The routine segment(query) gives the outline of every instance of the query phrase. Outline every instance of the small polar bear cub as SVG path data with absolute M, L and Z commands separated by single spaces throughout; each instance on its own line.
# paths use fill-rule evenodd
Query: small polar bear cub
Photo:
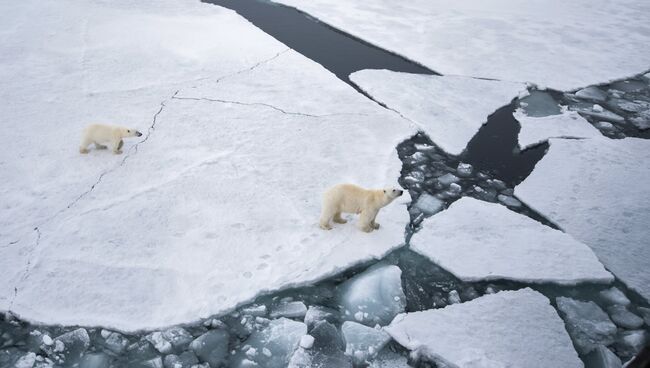
M 338 184 L 326 191 L 323 196 L 323 200 L 321 216 L 319 226 L 326 231 L 332 229 L 330 221 L 342 224 L 348 222 L 341 217 L 341 213 L 349 213 L 360 214 L 358 226 L 362 231 L 367 232 L 378 229 L 380 225 L 375 220 L 379 210 L 389 204 L 396 198 L 403 194 L 403 190 L 395 189 L 385 189 L 371 190 L 362 188 L 352 184 Z
M 89 152 L 88 147 L 92 142 L 96 149 L 106 149 L 109 144 L 114 154 L 120 154 L 122 153 L 121 149 L 123 145 L 122 139 L 128 137 L 137 137 L 142 136 L 142 133 L 134 129 L 124 127 L 100 124 L 93 124 L 86 127 L 84 130 L 79 150 L 80 153 L 85 154 Z

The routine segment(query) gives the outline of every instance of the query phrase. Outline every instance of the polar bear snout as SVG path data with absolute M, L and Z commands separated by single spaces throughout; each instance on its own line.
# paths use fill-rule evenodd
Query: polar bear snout
M 137 132 L 136 130 L 135 135 L 138 137 L 142 136 L 142 133 L 138 131 Z
M 403 190 L 397 190 L 398 196 L 402 196 L 403 194 Z

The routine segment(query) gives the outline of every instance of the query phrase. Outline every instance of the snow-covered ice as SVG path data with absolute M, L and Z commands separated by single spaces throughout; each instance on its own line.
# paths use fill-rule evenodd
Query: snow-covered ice
M 487 295 L 465 303 L 450 305 L 441 309 L 435 309 L 398 315 L 386 330 L 396 341 L 408 349 L 453 367 L 564 367 L 583 367 L 582 363 L 574 350 L 561 320 L 547 298 L 541 294 L 527 288 L 516 291 L 504 291 L 494 294 Z
M 276 307 L 271 311 L 270 316 L 272 318 L 284 317 L 291 318 L 300 318 L 304 317 L 307 311 L 307 308 L 303 302 L 299 301 L 290 302 L 281 304 Z
M 621 290 L 615 287 L 610 288 L 599 292 L 599 297 L 605 304 L 609 304 L 626 306 L 630 305 L 631 301 L 627 297 Z
M 647 30 L 647 16 L 650 12 L 650 5 L 647 1 L 631 0 L 612 2 L 605 0 L 548 1 L 538 0 L 525 1 L 507 0 L 486 1 L 476 0 L 463 1 L 419 0 L 397 3 L 390 0 L 339 1 L 335 0 L 273 0 L 300 9 L 330 25 L 371 43 L 406 57 L 445 75 L 458 75 L 514 81 L 530 82 L 560 90 L 570 90 L 637 74 L 647 69 L 650 64 L 650 54 L 645 50 L 650 41 L 650 34 Z
M 397 314 L 405 311 L 406 298 L 402 289 L 400 268 L 394 265 L 379 263 L 339 285 L 339 302 L 342 308 L 343 315 L 346 320 L 353 320 L 371 326 L 388 324 Z
M 409 217 L 403 198 L 379 212 L 380 230 L 367 235 L 351 224 L 326 232 L 316 227 L 322 190 L 338 182 L 354 182 L 367 187 L 394 185 L 402 167 L 394 147 L 417 131 L 412 124 L 373 103 L 320 66 L 290 50 L 231 11 L 207 4 L 167 0 L 160 2 L 86 2 L 82 4 L 64 1 L 45 4 L 29 1 L 0 6 L 0 77 L 3 83 L 1 114 L 6 121 L 22 122 L 4 132 L 5 143 L 0 160 L 0 176 L 4 179 L 0 199 L 4 206 L 0 216 L 0 310 L 9 310 L 24 318 L 49 323 L 76 325 L 99 325 L 126 330 L 153 328 L 188 322 L 230 310 L 264 292 L 311 283 L 361 262 L 378 258 L 402 244 Z M 145 133 L 141 140 L 126 141 L 122 157 L 98 150 L 82 156 L 76 150 L 83 125 L 96 121 L 132 126 Z M 49 32 L 46 38 L 32 26 L 36 23 Z
M 516 196 L 558 225 L 570 235 L 590 246 L 603 264 L 629 287 L 637 291 L 645 298 L 650 298 L 650 274 L 647 270 L 650 248 L 648 244 L 648 225 L 650 221 L 650 203 L 645 199 L 650 198 L 650 146 L 650 141 L 636 138 L 613 140 L 602 137 L 582 140 L 551 139 L 549 152 L 537 164 L 531 175 L 515 188 Z
M 588 353 L 599 345 L 610 345 L 614 340 L 614 336 L 617 330 L 615 326 L 604 311 L 594 302 L 577 300 L 566 297 L 557 297 L 556 301 L 558 309 L 565 321 L 568 333 L 570 334 L 577 349 L 584 354 Z
M 411 249 L 423 255 L 464 281 L 504 279 L 526 282 L 551 282 L 570 285 L 585 281 L 596 282 L 611 282 L 613 277 L 598 260 L 589 247 L 566 234 L 512 211 L 501 205 L 482 201 L 468 197 L 464 197 L 453 203 L 446 211 L 425 220 L 420 231 L 414 234 L 411 240 Z
M 602 136 L 597 129 L 596 129 L 585 119 L 576 112 L 572 111 L 567 111 L 557 115 L 552 115 L 544 117 L 531 117 L 525 114 L 523 111 L 517 110 L 513 115 L 520 124 L 521 128 L 518 139 L 520 149 L 524 149 L 552 138 L 590 138 Z
M 464 150 L 467 144 L 483 124 L 487 122 L 487 117 L 501 107 L 508 104 L 521 93 L 526 92 L 526 85 L 518 83 L 485 80 L 454 76 L 437 76 L 403 73 L 384 70 L 363 70 L 350 75 L 351 80 L 375 99 L 383 103 L 419 125 L 422 130 L 439 146 L 448 153 L 458 155 Z

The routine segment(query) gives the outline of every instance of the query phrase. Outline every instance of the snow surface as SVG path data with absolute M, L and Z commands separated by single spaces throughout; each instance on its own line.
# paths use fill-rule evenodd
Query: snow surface
M 437 145 L 450 154 L 459 155 L 482 125 L 487 122 L 488 116 L 501 107 L 508 104 L 520 94 L 526 92 L 526 85 L 518 83 L 485 80 L 454 76 L 438 76 L 403 73 L 384 70 L 363 70 L 350 75 L 351 80 L 371 96 L 416 123 Z
M 394 146 L 416 132 L 411 124 L 379 107 L 315 63 L 290 50 L 231 11 L 198 2 L 167 0 L 137 2 L 24 2 L 0 5 L 0 79 L 3 84 L 0 113 L 6 121 L 18 122 L 13 129 L 3 129 L 4 148 L 0 157 L 0 175 L 2 179 L 0 223 L 0 310 L 9 310 L 27 319 L 63 325 L 100 325 L 123 330 L 137 330 L 187 322 L 230 310 L 262 293 L 316 281 L 363 261 L 378 258 L 403 243 L 405 226 L 409 219 L 404 197 L 382 210 L 377 218 L 383 228 L 370 234 L 359 232 L 352 223 L 326 232 L 317 227 L 322 191 L 337 182 L 354 182 L 367 187 L 394 185 L 402 168 Z M 80 156 L 77 145 L 84 125 L 97 121 L 131 126 L 145 133 L 141 138 L 125 140 L 124 155 L 116 156 L 101 150 Z
M 446 211 L 424 220 L 421 230 L 414 234 L 411 240 L 411 249 L 423 255 L 464 281 L 472 282 L 482 280 L 506 279 L 524 282 L 551 282 L 570 285 L 582 282 L 613 282 L 613 276 L 607 272 L 589 247 L 566 234 L 512 211 L 501 205 L 482 201 L 468 197 L 464 197 L 453 203 Z
M 650 12 L 650 2 L 642 0 L 625 0 L 614 2 L 603 0 L 548 1 L 542 0 L 519 1 L 515 0 L 469 1 L 419 0 L 400 2 L 385 0 L 342 1 L 334 0 L 273 0 L 302 10 L 330 25 L 371 43 L 406 57 L 445 75 L 458 75 L 533 83 L 562 90 L 569 90 L 634 75 L 647 70 L 650 60 L 646 47 L 650 42 L 650 33 L 647 28 L 647 16 Z
M 558 225 L 570 235 L 590 246 L 607 269 L 646 299 L 650 298 L 650 274 L 647 267 L 650 254 L 647 237 L 650 220 L 650 188 L 647 184 L 650 180 L 650 141 L 636 138 L 613 140 L 602 137 L 582 140 L 551 139 L 549 151 L 536 166 L 531 175 L 515 188 L 516 196 Z
M 435 309 L 398 315 L 385 330 L 399 343 L 408 349 L 454 367 L 583 367 L 581 360 L 573 349 L 571 341 L 564 328 L 564 324 L 546 297 L 535 291 L 528 288 L 516 291 L 505 291 L 484 296 L 465 303 L 450 305 L 441 309 Z
M 520 149 L 524 149 L 542 142 L 546 141 L 551 138 L 593 138 L 602 136 L 597 129 L 575 111 L 566 111 L 561 114 L 542 117 L 530 117 L 520 110 L 517 110 L 513 115 L 520 124 L 521 128 L 518 138 Z

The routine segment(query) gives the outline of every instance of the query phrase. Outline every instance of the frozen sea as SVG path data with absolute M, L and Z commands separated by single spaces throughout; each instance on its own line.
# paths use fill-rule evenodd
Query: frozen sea
M 0 3 L 0 72 L 4 147 L 0 159 L 0 367 L 160 368 L 293 367 L 621 367 L 650 343 L 650 299 L 647 244 L 650 117 L 650 57 L 643 47 L 650 39 L 644 20 L 650 11 L 645 2 L 518 4 L 505 0 L 488 5 L 472 0 L 461 5 L 418 1 L 410 3 L 267 0 L 36 2 Z M 356 229 L 356 215 L 343 215 L 349 221 L 324 232 L 317 225 L 323 190 L 342 181 L 374 188 L 401 186 L 406 194 L 379 212 L 380 229 L 367 234 Z M 86 156 L 77 152 L 82 127 L 95 122 L 125 125 L 143 132 L 142 137 L 125 139 L 121 156 L 94 147 Z M 617 51 L 602 51 L 601 43 Z

